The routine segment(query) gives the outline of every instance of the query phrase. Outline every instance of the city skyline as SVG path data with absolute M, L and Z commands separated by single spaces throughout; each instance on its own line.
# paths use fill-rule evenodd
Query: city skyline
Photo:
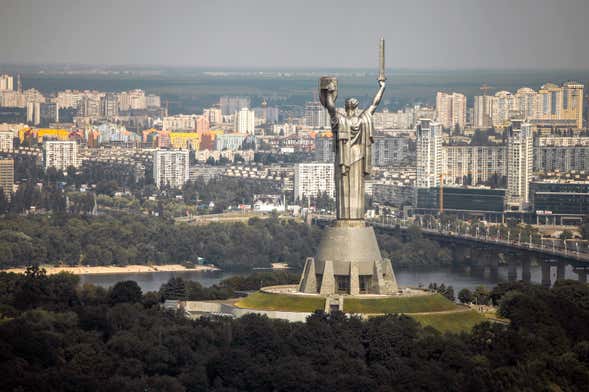
M 295 68 L 372 68 L 378 37 L 383 36 L 388 41 L 387 62 L 391 68 L 412 69 L 585 69 L 589 58 L 589 44 L 583 38 L 589 34 L 589 28 L 583 20 L 589 9 L 587 2 L 569 0 L 565 8 L 553 1 L 495 2 L 491 5 L 483 2 L 369 2 L 358 6 L 351 2 L 338 2 L 283 4 L 261 1 L 233 5 L 174 1 L 163 4 L 152 2 L 96 3 L 84 2 L 73 4 L 63 1 L 52 2 L 52 7 L 45 7 L 39 2 L 5 0 L 0 18 L 0 34 L 14 38 L 0 43 L 0 50 L 11 63 L 68 64 L 91 64 L 218 67 Z M 84 18 L 85 24 L 75 34 L 70 30 L 71 22 Z M 46 36 L 49 29 L 52 37 L 51 42 L 38 38 Z M 347 50 L 353 47 L 356 56 L 346 56 Z M 102 28 L 107 19 L 111 28 Z

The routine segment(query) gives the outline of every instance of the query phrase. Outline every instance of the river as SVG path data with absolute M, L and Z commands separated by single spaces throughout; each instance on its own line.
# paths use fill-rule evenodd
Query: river
M 472 273 L 469 269 L 458 270 L 458 269 L 440 267 L 423 269 L 396 269 L 395 272 L 399 286 L 426 287 L 433 282 L 453 286 L 456 295 L 463 288 L 474 288 L 481 285 L 491 287 L 502 281 L 507 281 L 507 266 L 500 266 L 497 277 L 491 277 L 488 270 L 484 275 Z M 197 281 L 204 286 L 210 286 L 218 283 L 222 280 L 235 275 L 248 275 L 249 271 L 241 273 L 218 271 L 183 271 L 177 272 L 130 273 L 122 274 L 102 274 L 80 275 L 81 283 L 89 283 L 105 287 L 111 286 L 119 281 L 128 280 L 133 280 L 137 282 L 144 292 L 158 290 L 160 286 L 174 276 L 189 280 Z M 539 266 L 531 266 L 531 281 L 539 284 L 541 280 L 541 271 Z M 565 275 L 566 279 L 577 279 L 577 275 L 572 270 L 571 266 L 567 265 Z M 551 279 L 554 283 L 556 277 L 556 273 L 554 268 L 551 273 Z M 521 279 L 522 273 L 521 268 L 518 268 L 518 279 Z

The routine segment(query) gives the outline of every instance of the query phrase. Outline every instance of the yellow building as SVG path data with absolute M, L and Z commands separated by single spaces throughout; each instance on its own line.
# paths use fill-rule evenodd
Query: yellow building
M 539 120 L 556 121 L 569 120 L 577 128 L 583 128 L 583 94 L 584 84 L 573 82 L 568 82 L 560 86 L 552 83 L 548 83 L 542 86 L 538 93 L 535 119 Z
M 193 132 L 170 132 L 170 144 L 173 148 L 182 149 L 189 149 L 193 150 L 198 151 L 200 144 L 201 138 L 200 134 Z
M 39 143 L 43 141 L 43 138 L 47 137 L 49 139 L 57 140 L 61 141 L 65 141 L 69 140 L 70 130 L 60 129 L 43 128 L 35 129 L 27 128 L 23 128 L 18 131 L 19 137 L 21 143 L 29 136 L 37 140 Z

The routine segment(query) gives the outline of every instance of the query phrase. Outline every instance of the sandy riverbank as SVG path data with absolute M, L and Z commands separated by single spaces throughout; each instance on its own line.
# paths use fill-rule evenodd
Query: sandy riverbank
M 124 267 L 114 266 L 82 266 L 68 267 L 40 266 L 46 270 L 48 275 L 56 274 L 62 272 L 69 272 L 77 275 L 86 274 L 116 274 L 139 273 L 166 272 L 197 271 L 210 271 L 219 270 L 215 266 L 198 265 L 193 268 L 187 268 L 182 265 L 176 264 L 169 264 L 167 265 L 129 265 Z M 12 268 L 10 269 L 0 270 L 2 272 L 24 273 L 27 268 Z

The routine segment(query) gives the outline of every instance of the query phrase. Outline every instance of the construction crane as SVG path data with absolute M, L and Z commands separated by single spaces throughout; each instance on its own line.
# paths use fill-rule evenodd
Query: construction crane
M 480 87 L 480 89 L 483 93 L 483 96 L 486 96 L 491 89 L 492 88 L 485 83 Z

